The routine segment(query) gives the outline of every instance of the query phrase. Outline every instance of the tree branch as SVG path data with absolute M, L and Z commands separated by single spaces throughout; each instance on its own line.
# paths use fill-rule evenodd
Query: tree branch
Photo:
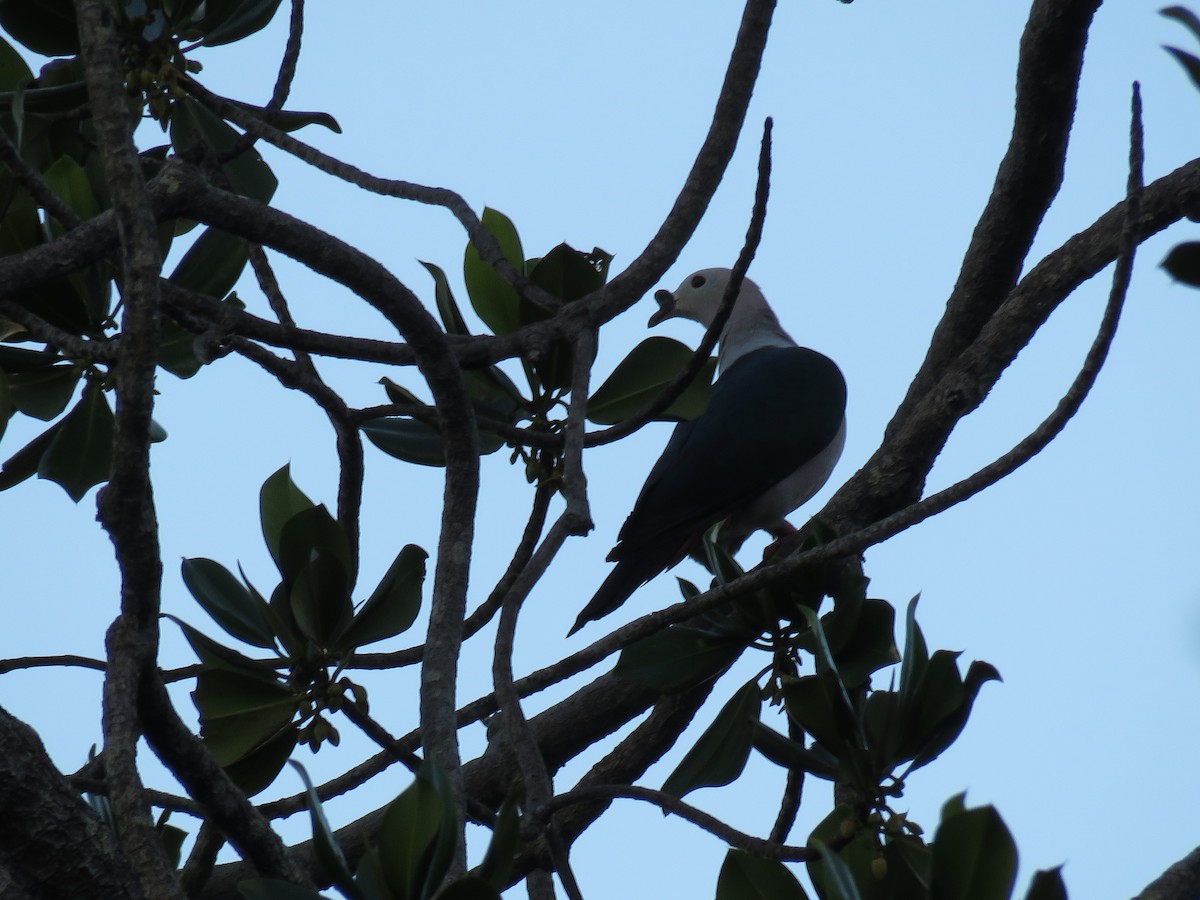
M 947 365 L 974 340 L 1013 287 L 1038 228 L 1061 184 L 1088 29 L 1101 0 L 1035 0 L 1021 40 L 1017 76 L 1015 120 L 1008 149 L 999 167 L 993 190 L 973 234 L 959 276 L 924 361 L 890 426 L 900 424 L 940 378 Z
M 29 896 L 54 900 L 74 900 L 79 897 L 103 896 L 121 900 L 141 900 L 145 897 L 126 859 L 121 854 L 114 835 L 53 765 L 35 731 L 0 708 L 0 810 L 0 868 L 7 871 L 13 887 L 4 886 L 5 875 L 0 871 L 0 891 L 6 896 L 20 897 L 16 885 L 23 882 Z
M 156 662 L 161 578 L 161 565 L 152 489 L 148 475 L 151 420 L 159 330 L 157 285 L 161 264 L 156 227 L 132 134 L 135 126 L 124 98 L 124 77 L 112 11 L 100 0 L 75 0 L 78 27 L 91 113 L 119 235 L 124 314 L 116 381 L 116 401 L 111 475 L 98 497 L 99 517 L 113 543 L 121 575 L 121 613 L 110 629 L 107 641 L 108 661 L 103 690 L 104 759 L 112 809 L 120 843 L 146 894 L 164 898 L 183 896 L 148 813 L 136 760 L 136 744 L 140 731 L 136 703 L 139 686 Z

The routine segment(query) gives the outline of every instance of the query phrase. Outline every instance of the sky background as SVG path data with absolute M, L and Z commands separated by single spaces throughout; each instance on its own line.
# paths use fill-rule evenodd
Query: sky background
M 1017 473 L 965 504 L 867 552 L 871 593 L 902 608 L 917 592 L 927 642 L 993 663 L 1006 680 L 985 686 L 963 737 L 935 764 L 912 776 L 900 807 L 931 831 L 942 803 L 957 792 L 1000 809 L 1020 848 L 1022 891 L 1034 869 L 1060 865 L 1074 898 L 1127 898 L 1197 845 L 1194 710 L 1200 674 L 1200 577 L 1196 573 L 1200 371 L 1193 345 L 1200 330 L 1200 295 L 1169 280 L 1158 264 L 1172 243 L 1200 235 L 1188 222 L 1144 244 L 1112 355 L 1089 400 L 1059 439 Z M 733 263 L 747 227 L 762 118 L 775 118 L 774 176 L 765 236 L 751 272 L 796 340 L 837 359 L 849 382 L 849 440 L 830 483 L 805 510 L 813 513 L 870 455 L 923 356 L 1010 134 L 1016 55 L 1027 3 L 781 3 L 741 147 L 705 220 L 662 286 L 672 288 L 693 269 Z M 513 218 L 532 257 L 562 241 L 615 253 L 614 272 L 633 260 L 664 218 L 705 133 L 741 11 L 733 4 L 611 2 L 599 5 L 522 2 L 310 4 L 300 69 L 289 107 L 335 113 L 345 134 L 309 128 L 298 136 L 374 174 L 457 189 L 478 210 L 491 205 Z M 260 589 L 275 583 L 257 521 L 257 487 L 286 461 L 308 496 L 333 506 L 337 489 L 332 432 L 309 402 L 232 357 L 185 382 L 163 374 L 156 417 L 171 436 L 152 456 L 165 559 L 164 610 L 216 633 L 182 586 L 177 561 L 188 555 L 241 564 Z M 1191 159 L 1200 145 L 1200 97 L 1160 44 L 1190 46 L 1188 35 L 1146 3 L 1112 3 L 1100 10 L 1091 33 L 1064 186 L 1037 239 L 1030 266 L 1124 195 L 1130 82 L 1143 83 L 1148 181 Z M 94 521 L 94 490 L 77 506 L 53 483 L 33 480 L 0 496 L 4 612 L 0 657 L 66 653 L 103 656 L 103 632 L 117 611 L 117 578 L 108 541 Z M 518 640 L 518 676 L 582 647 L 622 622 L 679 597 L 669 575 L 644 588 L 619 613 L 565 641 L 563 635 L 608 569 L 604 558 L 670 428 L 658 424 L 585 457 L 596 531 L 569 543 L 524 608 Z M 364 194 L 265 148 L 281 183 L 274 204 L 373 254 L 432 304 L 432 284 L 419 259 L 445 267 L 461 300 L 462 231 L 446 212 Z M 1051 410 L 1076 373 L 1100 319 L 1110 271 L 1068 299 L 980 409 L 960 425 L 930 476 L 929 491 L 944 487 L 1008 450 Z M 636 801 L 621 801 L 576 844 L 572 859 L 587 897 L 710 896 L 725 849 L 718 840 Z M 363 585 L 373 585 L 404 542 L 435 548 L 442 473 L 400 464 L 369 448 L 363 523 Z M 100 738 L 98 673 L 39 670 L 0 677 L 0 704 L 38 729 L 56 763 L 71 772 Z M 531 490 L 501 452 L 485 459 L 470 604 L 482 601 L 506 564 L 527 513 Z M 243 45 L 199 52 L 207 86 L 247 102 L 266 103 L 285 36 L 285 17 Z M 298 322 L 312 328 L 390 338 L 382 320 L 349 294 L 274 256 Z M 746 830 L 765 835 L 774 818 L 782 771 L 758 759 L 733 787 L 698 791 L 687 799 Z M 365 677 L 376 716 L 396 734 L 416 724 L 415 672 Z M 414 372 L 331 364 L 322 369 L 353 405 L 383 403 L 382 375 L 420 389 Z M 596 374 L 600 379 L 647 333 L 648 298 L 603 332 Z M 297 754 L 319 781 L 375 752 L 344 727 L 340 751 Z M 409 781 L 392 771 L 371 789 L 327 806 L 336 825 L 379 805 Z M 489 630 L 467 645 L 460 698 L 464 703 L 488 691 Z M 828 811 L 828 789 L 810 780 L 795 843 Z M 658 787 L 718 707 L 715 700 L 645 784 Z M 719 701 L 747 680 L 761 662 L 747 657 L 716 689 Z M 164 626 L 163 665 L 191 662 L 185 642 Z M 15 452 L 34 429 L 15 419 L 0 452 Z M 678 321 L 655 331 L 695 343 L 699 329 Z M 565 791 L 600 750 L 560 773 L 555 786 Z M 306 816 L 284 823 L 290 840 L 308 835 Z M 529 699 L 532 712 L 565 695 L 562 688 Z M 480 728 L 463 733 L 466 754 L 482 747 Z M 413 644 L 424 620 L 412 632 L 374 650 Z M 265 797 L 298 789 L 287 773 Z M 746 565 L 759 558 L 761 538 L 741 553 Z M 259 310 L 263 303 L 246 283 L 240 295 Z M 701 570 L 689 561 L 677 573 L 699 581 Z

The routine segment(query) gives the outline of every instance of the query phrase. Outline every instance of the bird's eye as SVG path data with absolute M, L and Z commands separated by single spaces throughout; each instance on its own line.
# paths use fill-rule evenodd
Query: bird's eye
M 706 282 L 706 278 L 701 275 L 694 275 L 691 280 L 690 284 L 693 289 L 697 289 L 703 286 Z

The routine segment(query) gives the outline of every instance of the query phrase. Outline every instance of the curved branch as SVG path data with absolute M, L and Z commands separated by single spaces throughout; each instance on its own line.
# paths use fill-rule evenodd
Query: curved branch
M 1014 126 L 1007 151 L 999 167 L 992 193 L 974 231 L 959 275 L 924 361 L 892 422 L 899 424 L 942 375 L 947 365 L 974 340 L 1015 284 L 1036 232 L 1061 184 L 1088 29 L 1101 0 L 1035 0 L 1023 33 L 1018 64 Z
M 483 260 L 489 264 L 523 296 L 545 309 L 557 309 L 563 303 L 532 282 L 505 258 L 499 244 L 461 195 L 448 189 L 430 187 L 397 179 L 388 179 L 373 175 L 324 153 L 267 123 L 228 100 L 213 93 L 189 76 L 181 76 L 180 83 L 188 92 L 217 115 L 236 124 L 252 137 L 266 141 L 319 170 L 373 193 L 445 208 L 459 221 Z
M 586 436 L 585 445 L 591 447 L 613 442 L 635 432 L 664 411 L 684 393 L 708 361 L 733 310 L 733 306 L 761 240 L 769 196 L 771 167 L 771 145 L 772 119 L 768 117 L 764 122 L 758 165 L 758 176 L 751 218 L 742 248 L 734 264 L 717 312 L 696 349 L 676 378 L 643 409 L 628 419 Z
M 659 281 L 691 238 L 720 182 L 736 147 L 760 68 L 775 7 L 775 0 L 747 0 L 709 130 L 680 192 L 663 223 L 644 249 L 626 269 L 605 286 L 593 300 L 592 321 L 598 324 L 609 320 L 630 307 Z

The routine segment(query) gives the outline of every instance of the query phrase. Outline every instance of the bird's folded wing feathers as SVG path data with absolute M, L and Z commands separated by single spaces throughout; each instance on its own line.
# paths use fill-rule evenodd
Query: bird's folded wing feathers
M 640 545 L 676 535 L 693 536 L 783 480 L 833 441 L 842 425 L 846 393 L 844 381 L 835 364 L 816 351 L 797 347 L 763 349 L 745 356 L 718 379 L 704 415 L 678 426 L 619 534 L 619 543 L 610 557 L 619 560 L 641 552 Z

